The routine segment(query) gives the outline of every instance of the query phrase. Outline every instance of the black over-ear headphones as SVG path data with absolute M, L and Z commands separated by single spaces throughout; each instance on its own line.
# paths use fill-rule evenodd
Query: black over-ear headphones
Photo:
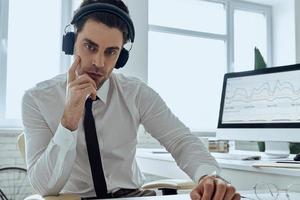
M 77 11 L 74 16 L 71 22 L 71 25 L 73 25 L 84 17 L 92 13 L 99 12 L 103 12 L 113 14 L 117 16 L 125 22 L 127 26 L 128 30 L 128 35 L 131 42 L 132 44 L 134 41 L 135 35 L 135 31 L 133 23 L 131 19 L 128 14 L 116 6 L 112 5 L 113 4 L 101 3 L 95 3 L 88 5 L 84 6 Z M 73 32 L 68 32 L 63 36 L 63 40 L 62 49 L 67 55 L 73 55 L 75 40 L 75 33 Z M 129 52 L 126 48 L 122 48 L 120 55 L 116 64 L 115 68 L 120 68 L 124 66 L 128 60 L 129 56 Z

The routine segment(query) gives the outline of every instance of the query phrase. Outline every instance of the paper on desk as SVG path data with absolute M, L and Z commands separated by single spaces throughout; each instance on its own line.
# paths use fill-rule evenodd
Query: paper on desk
M 178 195 L 172 195 L 160 196 L 144 197 L 140 197 L 124 198 L 118 198 L 118 200 L 190 200 L 190 198 L 189 194 L 180 194 Z M 109 200 L 108 198 L 107 200 Z
M 268 162 L 256 162 L 251 165 L 254 167 L 270 167 L 285 168 L 300 168 L 300 164 L 288 163 L 284 163 Z

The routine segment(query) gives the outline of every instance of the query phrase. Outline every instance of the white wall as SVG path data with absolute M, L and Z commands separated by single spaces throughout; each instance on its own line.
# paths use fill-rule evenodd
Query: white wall
M 299 63 L 300 63 L 300 2 L 299 0 L 295 0 L 295 23 L 296 29 L 295 27 L 296 33 L 296 62 Z
M 295 21 L 295 13 L 294 0 L 282 0 L 277 2 L 273 6 L 273 35 L 274 33 L 273 41 L 273 58 L 274 58 L 273 62 L 275 66 L 281 65 L 294 64 L 296 61 L 296 44 Z M 295 0 L 298 1 L 300 0 Z
M 139 78 L 146 82 L 147 82 L 148 71 L 147 69 L 148 61 L 147 57 L 148 53 L 148 0 L 124 0 L 128 6 L 135 28 L 136 35 L 134 44 L 133 45 L 133 49 L 131 50 L 129 60 L 126 66 L 122 69 L 118 71 L 117 70 L 114 72 L 120 72 L 126 74 L 130 76 L 134 76 Z

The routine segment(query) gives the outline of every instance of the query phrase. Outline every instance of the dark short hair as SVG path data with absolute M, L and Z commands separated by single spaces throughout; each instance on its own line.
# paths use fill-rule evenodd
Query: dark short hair
M 128 42 L 129 40 L 129 33 L 127 25 L 122 19 L 115 15 L 110 13 L 102 12 L 96 12 L 85 16 L 77 22 L 74 25 L 76 34 L 77 36 L 77 33 L 81 32 L 85 24 L 88 19 L 91 19 L 95 21 L 100 22 L 106 25 L 111 28 L 116 28 L 120 30 L 122 32 L 123 36 L 123 42 L 124 44 Z M 129 11 L 127 6 L 126 6 L 122 0 L 83 0 L 83 1 L 80 5 L 79 9 L 87 5 L 93 4 L 96 3 L 105 3 L 113 5 L 119 8 L 125 12 L 129 15 Z

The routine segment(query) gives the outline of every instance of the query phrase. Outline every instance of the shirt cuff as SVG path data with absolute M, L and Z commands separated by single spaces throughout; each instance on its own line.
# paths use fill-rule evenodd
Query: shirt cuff
M 194 182 L 197 183 L 199 182 L 200 178 L 204 177 L 202 176 L 211 175 L 219 175 L 220 173 L 220 168 L 219 168 L 216 166 L 212 165 L 208 165 L 204 164 L 204 165 L 199 166 L 194 176 Z
M 58 145 L 61 148 L 66 150 L 68 149 L 72 149 L 76 147 L 77 139 L 77 130 L 73 131 L 70 131 L 70 130 L 66 128 L 60 123 L 54 136 L 53 139 L 54 144 Z

